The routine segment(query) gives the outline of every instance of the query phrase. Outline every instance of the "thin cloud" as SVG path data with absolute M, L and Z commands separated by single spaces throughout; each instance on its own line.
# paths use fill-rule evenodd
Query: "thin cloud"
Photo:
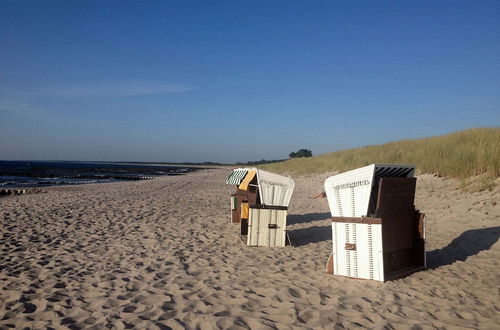
M 0 100 L 0 111 L 3 112 L 9 113 L 17 116 L 32 117 L 37 117 L 41 114 L 40 113 L 39 111 L 34 111 L 27 102 L 22 102 L 6 99 L 8 100 Z
M 140 96 L 168 94 L 185 92 L 194 90 L 194 88 L 178 84 L 171 84 L 158 82 L 140 81 L 109 81 L 107 82 L 100 82 L 70 85 L 66 86 L 55 86 L 29 89 L 18 92 L 27 96 L 58 98 L 79 98 L 102 97 L 117 97 Z
M 0 100 L 0 114 L 3 113 L 25 120 L 33 120 L 42 123 L 48 124 L 59 123 L 70 124 L 85 127 L 93 127 L 102 126 L 103 124 L 99 122 L 84 120 L 78 118 L 70 115 L 58 115 L 41 108 L 35 108 L 30 103 L 6 99 L 4 100 Z

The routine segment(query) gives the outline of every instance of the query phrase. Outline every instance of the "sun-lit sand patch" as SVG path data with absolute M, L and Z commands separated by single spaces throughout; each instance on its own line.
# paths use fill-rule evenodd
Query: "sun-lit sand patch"
M 99 184 L 48 188 L 46 193 L 0 198 L 0 328 L 92 328 L 182 328 L 283 329 L 290 328 L 331 329 L 335 326 L 379 328 L 500 328 L 498 302 L 500 246 L 498 242 L 500 208 L 499 190 L 468 193 L 458 189 L 459 181 L 424 175 L 418 177 L 416 204 L 427 216 L 427 253 L 429 269 L 397 281 L 384 283 L 335 277 L 324 272 L 325 263 L 331 251 L 331 233 L 327 201 L 310 198 L 322 190 L 327 174 L 297 177 L 288 220 L 290 233 L 294 247 L 274 248 L 249 248 L 238 238 L 239 226 L 230 222 L 230 195 L 234 187 L 225 185 L 226 170 L 212 169 L 174 177 L 163 177 L 153 181 Z

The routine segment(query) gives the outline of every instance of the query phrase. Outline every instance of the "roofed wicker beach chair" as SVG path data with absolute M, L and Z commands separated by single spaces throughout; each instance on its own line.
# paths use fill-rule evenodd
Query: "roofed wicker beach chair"
M 415 209 L 414 202 L 416 183 L 415 165 L 373 164 L 327 178 L 325 182 L 325 190 L 332 217 L 332 236 L 333 250 L 327 262 L 327 272 L 348 277 L 385 281 L 402 277 L 426 267 L 425 250 L 425 215 Z
M 291 178 L 254 168 L 238 168 L 233 170 L 227 179 L 225 183 L 237 186 L 236 192 L 231 195 L 231 223 L 240 223 L 240 233 L 243 240 L 250 246 L 284 246 L 291 243 L 286 230 L 286 225 L 288 208 L 293 192 L 295 184 Z

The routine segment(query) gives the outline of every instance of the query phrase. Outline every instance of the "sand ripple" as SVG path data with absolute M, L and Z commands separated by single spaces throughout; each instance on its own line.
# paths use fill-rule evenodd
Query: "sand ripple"
M 0 202 L 0 328 L 42 328 L 99 329 L 103 328 L 186 329 L 322 329 L 363 327 L 384 329 L 499 328 L 499 297 L 499 192 L 464 193 L 456 189 L 456 181 L 423 176 L 418 180 L 417 205 L 428 215 L 428 261 L 431 268 L 401 280 L 385 283 L 347 279 L 324 274 L 324 266 L 331 249 L 331 234 L 327 201 L 308 198 L 321 191 L 326 175 L 296 178 L 297 186 L 290 211 L 290 234 L 296 247 L 274 248 L 248 248 L 237 238 L 238 226 L 229 223 L 229 196 L 233 187 L 224 185 L 225 170 L 209 170 L 178 177 L 166 177 L 152 181 L 49 188 L 46 193 L 2 198 Z

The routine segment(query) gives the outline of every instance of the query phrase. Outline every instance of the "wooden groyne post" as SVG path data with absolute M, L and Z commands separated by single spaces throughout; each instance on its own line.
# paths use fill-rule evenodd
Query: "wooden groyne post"
M 11 189 L 0 189 L 0 195 L 21 195 L 26 194 L 30 192 L 30 190 L 26 189 L 13 188 Z

